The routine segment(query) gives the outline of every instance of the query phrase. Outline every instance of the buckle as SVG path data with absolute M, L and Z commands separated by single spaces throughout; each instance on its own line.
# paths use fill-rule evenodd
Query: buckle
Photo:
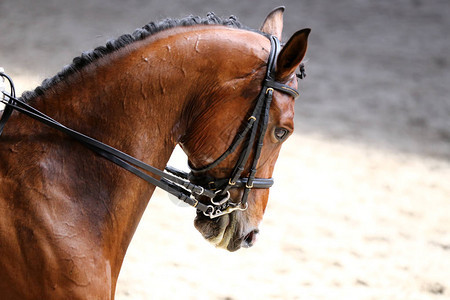
M 211 203 L 217 206 L 221 206 L 225 203 L 230 199 L 230 193 L 231 192 L 227 191 L 225 197 L 218 202 L 215 202 L 214 199 L 216 198 L 212 198 L 211 200 Z M 216 195 L 222 191 L 220 190 L 216 192 Z

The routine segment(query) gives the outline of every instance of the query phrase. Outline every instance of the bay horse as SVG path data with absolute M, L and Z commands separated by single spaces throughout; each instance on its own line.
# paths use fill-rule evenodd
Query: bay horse
M 267 78 L 273 38 L 281 39 L 284 8 L 277 8 L 268 15 L 259 32 L 245 28 L 233 17 L 223 20 L 210 13 L 206 18 L 192 17 L 149 24 L 130 35 L 125 35 L 75 59 L 73 63 L 32 91 L 22 95 L 21 101 L 66 126 L 120 150 L 158 169 L 164 168 L 175 146 L 179 144 L 188 156 L 189 164 L 194 171 L 215 164 L 201 175 L 206 178 L 228 178 L 246 145 L 236 145 L 234 151 L 227 151 L 245 123 L 253 118 L 252 112 Z M 2 299 L 113 299 L 120 269 L 128 246 L 155 187 L 106 159 L 75 139 L 23 114 L 13 112 L 0 137 L 0 291 Z M 226 191 L 230 204 L 235 203 L 249 190 L 246 206 L 216 217 L 199 211 L 194 222 L 195 226 L 205 238 L 216 246 L 232 251 L 253 245 L 267 204 L 270 184 L 251 190 L 250 177 L 270 180 L 282 142 L 293 132 L 294 102 L 293 96 L 297 87 L 296 72 L 306 52 L 309 28 L 294 33 L 273 61 L 273 87 L 265 87 L 264 94 L 270 94 L 271 103 L 266 103 L 266 123 L 260 123 L 261 140 L 254 139 L 246 156 L 261 158 L 251 171 L 251 159 L 245 162 L 239 173 L 248 176 L 246 185 Z M 213 163 L 223 152 L 228 154 L 218 163 Z M 199 202 L 195 205 L 208 205 L 201 196 Z

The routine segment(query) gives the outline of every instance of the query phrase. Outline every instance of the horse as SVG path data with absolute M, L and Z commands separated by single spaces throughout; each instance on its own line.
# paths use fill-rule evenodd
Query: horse
M 193 171 L 210 165 L 227 150 L 248 120 L 263 86 L 271 52 L 271 35 L 281 40 L 284 8 L 280 7 L 269 13 L 259 31 L 246 28 L 234 16 L 224 20 L 210 13 L 206 18 L 194 17 L 171 19 L 149 24 L 78 57 L 54 77 L 46 80 L 33 91 L 24 93 L 20 100 L 59 123 L 122 151 L 158 169 L 163 170 L 175 146 L 179 144 L 186 154 Z M 113 299 L 120 269 L 128 246 L 155 188 L 134 174 L 111 162 L 74 138 L 18 112 L 13 112 L 0 137 L 0 288 L 2 299 Z M 294 130 L 294 100 L 292 94 L 282 91 L 297 88 L 296 72 L 305 56 L 310 29 L 302 29 L 293 34 L 283 47 L 274 63 L 274 78 L 279 85 L 266 91 L 271 97 L 271 104 L 267 108 L 267 123 L 259 147 L 252 147 L 258 140 L 251 143 L 249 157 L 261 156 L 253 175 L 262 180 L 271 178 L 281 145 Z M 269 192 L 268 186 L 251 190 L 248 178 L 247 185 L 227 190 L 230 203 L 237 202 L 248 189 L 246 206 L 214 217 L 198 210 L 194 224 L 203 237 L 217 247 L 233 251 L 253 245 L 267 204 Z M 201 176 L 211 178 L 228 178 L 246 145 L 242 143 Z M 239 173 L 247 175 L 252 172 L 250 158 Z M 201 197 L 196 205 L 208 205 Z

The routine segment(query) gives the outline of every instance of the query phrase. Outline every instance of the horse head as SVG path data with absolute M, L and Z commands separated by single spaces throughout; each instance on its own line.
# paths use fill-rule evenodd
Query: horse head
M 241 132 L 242 128 L 251 117 L 265 81 L 268 68 L 267 64 L 271 49 L 271 43 L 268 36 L 274 36 L 281 40 L 284 8 L 278 8 L 271 12 L 264 21 L 261 30 L 262 34 L 249 31 L 233 30 L 220 32 L 220 40 L 228 43 L 228 52 L 213 58 L 215 67 L 221 71 L 208 82 L 205 89 L 208 96 L 198 104 L 190 106 L 191 116 L 187 130 L 180 140 L 180 144 L 187 155 L 192 169 L 192 180 L 204 185 L 224 178 L 226 187 L 217 188 L 219 192 L 223 189 L 227 189 L 227 195 L 232 203 L 240 203 L 241 199 L 246 198 L 246 206 L 216 218 L 212 218 L 198 211 L 194 224 L 204 238 L 216 246 L 233 252 L 242 247 L 250 247 L 255 243 L 259 225 L 262 219 L 268 200 L 269 188 L 248 189 L 248 187 L 230 188 L 232 174 L 246 149 L 246 143 L 242 142 L 229 152 L 231 146 Z M 282 144 L 294 131 L 294 98 L 292 94 L 272 89 L 272 96 L 266 124 L 260 124 L 257 130 L 261 133 L 263 145 L 257 155 L 257 138 L 248 146 L 252 149 L 240 173 L 241 178 L 252 176 L 252 161 L 255 156 L 259 157 L 253 177 L 270 180 Z M 306 52 L 309 29 L 304 29 L 294 33 L 281 50 L 274 64 L 273 80 L 281 84 L 287 89 L 297 90 L 297 78 L 295 72 L 300 65 Z M 205 198 L 201 203 L 208 204 L 209 199 Z M 218 48 L 226 48 L 218 42 Z

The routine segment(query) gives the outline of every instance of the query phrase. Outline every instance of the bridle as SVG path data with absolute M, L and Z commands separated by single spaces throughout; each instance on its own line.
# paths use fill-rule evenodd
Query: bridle
M 207 165 L 196 169 L 189 161 L 191 172 L 187 178 L 191 181 L 206 187 L 216 192 L 216 196 L 210 201 L 215 207 L 211 215 L 207 213 L 208 216 L 213 217 L 231 212 L 235 210 L 246 210 L 248 206 L 247 200 L 249 194 L 252 189 L 267 189 L 271 187 L 274 182 L 273 178 L 256 178 L 257 165 L 260 157 L 264 139 L 269 119 L 269 112 L 274 90 L 277 90 L 290 95 L 296 99 L 299 95 L 298 91 L 284 84 L 275 81 L 275 66 L 281 47 L 279 40 L 274 36 L 270 36 L 271 48 L 268 60 L 266 73 L 262 88 L 258 96 L 255 106 L 242 131 L 237 134 L 228 149 L 214 161 Z M 207 175 L 206 172 L 214 168 L 232 154 L 248 135 L 248 138 L 231 173 L 230 177 L 223 179 L 216 179 Z M 240 202 L 231 202 L 229 190 L 233 188 L 244 188 Z M 254 155 L 250 167 L 249 175 L 245 178 L 240 178 L 249 159 L 252 149 L 254 149 Z
M 0 121 L 0 136 L 13 110 L 16 110 L 47 125 L 64 133 L 77 140 L 98 154 L 146 181 L 162 189 L 195 208 L 212 219 L 237 210 L 244 210 L 248 208 L 247 198 L 252 189 L 269 189 L 274 183 L 273 178 L 255 178 L 257 167 L 263 145 L 263 141 L 269 118 L 269 111 L 274 89 L 290 95 L 295 98 L 299 96 L 298 91 L 282 83 L 275 81 L 275 65 L 281 46 L 279 41 L 275 36 L 270 36 L 271 48 L 268 60 L 266 75 L 255 106 L 242 131 L 237 134 L 232 143 L 224 153 L 213 162 L 200 168 L 194 168 L 190 163 L 191 173 L 187 173 L 168 166 L 163 171 L 153 167 L 129 155 L 63 125 L 37 110 L 15 96 L 15 91 L 12 79 L 4 73 L 0 73 L 0 76 L 7 79 L 10 85 L 10 94 L 3 93 L 9 100 L 0 100 L 6 106 Z M 221 179 L 212 178 L 205 173 L 217 166 L 227 157 L 234 152 L 247 136 L 249 136 L 229 178 Z M 239 203 L 231 202 L 229 189 L 244 187 L 244 193 Z M 242 174 L 254 147 L 254 153 L 248 178 L 240 178 Z M 198 200 L 203 196 L 209 198 L 209 204 L 204 204 Z M 160 177 L 160 180 L 149 175 L 141 170 L 147 171 Z M 301 68 L 300 79 L 305 76 L 303 68 Z
M 0 136 L 13 110 L 20 112 L 66 134 L 82 143 L 93 151 L 146 181 L 162 189 L 195 208 L 212 219 L 239 210 L 243 211 L 248 208 L 247 198 L 252 189 L 269 189 L 274 183 L 273 178 L 256 178 L 257 165 L 260 157 L 264 138 L 269 119 L 269 111 L 274 89 L 290 95 L 295 98 L 299 96 L 298 91 L 282 83 L 275 81 L 275 66 L 281 46 L 279 41 L 275 36 L 270 37 L 271 46 L 265 78 L 254 108 L 244 127 L 235 137 L 232 143 L 222 155 L 210 164 L 199 168 L 194 168 L 190 162 L 191 173 L 187 173 L 168 166 L 163 171 L 153 167 L 129 155 L 63 125 L 37 110 L 15 96 L 14 84 L 10 77 L 1 72 L 0 76 L 7 79 L 10 85 L 10 94 L 2 92 L 9 100 L 0 100 L 6 106 L 0 121 Z M 218 179 L 208 176 L 206 172 L 216 167 L 238 148 L 247 136 L 245 144 L 231 173 L 230 178 Z M 229 191 L 233 188 L 245 188 L 240 202 L 231 201 Z M 254 152 L 248 177 L 241 177 L 249 158 L 253 148 Z M 209 198 L 209 203 L 200 202 L 201 197 Z M 158 179 L 149 175 L 141 170 L 149 172 L 159 177 Z M 300 77 L 305 76 L 302 67 Z

